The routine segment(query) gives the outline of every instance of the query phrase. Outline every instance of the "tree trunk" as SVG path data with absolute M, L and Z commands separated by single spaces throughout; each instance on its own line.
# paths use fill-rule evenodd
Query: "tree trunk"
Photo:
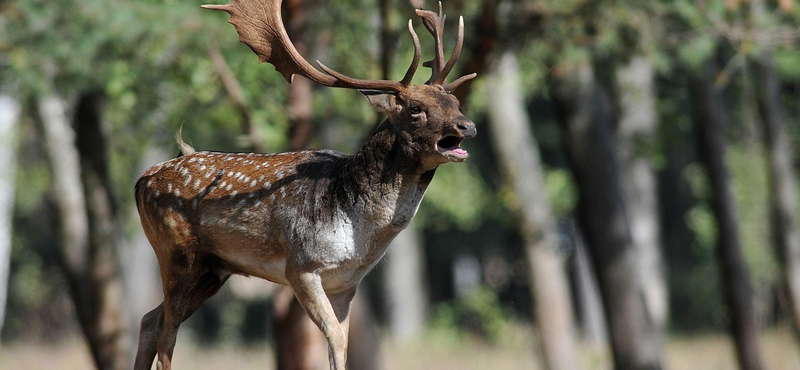
M 140 323 L 144 315 L 162 302 L 163 296 L 159 267 L 152 248 L 140 224 L 138 209 L 134 206 L 126 210 L 125 223 L 133 221 L 137 226 L 134 234 L 126 237 L 120 250 L 120 260 L 126 262 L 121 265 L 128 312 L 128 326 L 136 329 L 130 331 L 130 343 L 138 343 Z M 164 161 L 175 155 L 174 150 L 170 153 L 163 149 L 146 143 L 147 146 L 141 159 L 137 173 L 144 173 L 150 166 Z M 135 358 L 137 347 L 131 346 L 130 358 Z
M 75 131 L 69 124 L 66 101 L 56 96 L 48 96 L 40 102 L 43 135 L 46 145 L 46 152 L 50 162 L 53 184 L 53 193 L 59 213 L 61 240 L 59 247 L 61 263 L 68 281 L 81 327 L 86 337 L 96 365 L 100 369 L 126 369 L 130 366 L 128 352 L 130 346 L 120 269 L 115 249 L 115 211 L 110 191 L 107 167 L 106 141 L 101 129 L 101 97 L 95 94 L 87 94 L 80 97 L 75 117 Z
M 327 356 L 327 342 L 321 332 L 309 317 L 295 297 L 290 287 L 282 287 L 275 299 L 275 326 L 276 334 L 275 338 L 277 369 L 282 370 L 324 370 L 328 368 L 326 360 Z
M 480 74 L 485 71 L 489 61 L 489 57 L 496 48 L 498 41 L 498 10 L 499 0 L 482 0 L 480 15 L 477 23 L 474 27 L 473 37 L 477 36 L 476 41 L 466 43 L 468 59 L 462 61 L 458 76 L 463 76 L 472 73 L 476 73 Z M 461 103 L 462 108 L 468 105 L 468 96 L 475 79 L 464 82 L 452 93 Z
M 224 88 L 239 114 L 241 121 L 241 128 L 244 138 L 243 142 L 245 150 L 251 150 L 255 152 L 265 152 L 263 139 L 257 127 L 253 122 L 250 108 L 244 90 L 225 59 L 216 43 L 210 42 L 207 48 L 208 53 L 216 72 L 219 76 Z
M 797 192 L 797 183 L 794 171 L 790 136 L 786 131 L 780 92 L 780 82 L 776 72 L 770 45 L 762 45 L 762 55 L 751 63 L 754 76 L 753 81 L 756 93 L 756 99 L 769 166 L 770 200 L 772 235 L 782 269 L 782 276 L 796 335 L 800 335 L 800 229 L 798 225 Z
M 663 338 L 648 312 L 642 281 L 639 251 L 631 234 L 629 216 L 624 199 L 625 194 L 621 182 L 621 171 L 612 130 L 613 117 L 607 93 L 599 88 L 591 68 L 587 65 L 581 65 L 553 79 L 551 92 L 562 127 L 563 139 L 574 176 L 580 191 L 580 198 L 577 209 L 578 219 L 594 262 L 605 308 L 616 369 L 661 369 Z
M 608 346 L 608 331 L 603 310 L 601 297 L 594 269 L 589 257 L 587 247 L 579 230 L 576 225 L 573 229 L 575 247 L 574 268 L 574 279 L 577 311 L 580 319 L 582 339 L 593 350 L 599 352 L 606 351 Z
M 731 315 L 731 328 L 737 350 L 737 354 L 740 368 L 744 370 L 758 370 L 762 368 L 759 334 L 756 322 L 752 299 L 752 290 L 749 271 L 743 255 L 739 236 L 738 219 L 732 194 L 730 190 L 730 175 L 725 162 L 725 140 L 723 127 L 726 121 L 723 105 L 713 83 L 716 69 L 712 61 L 708 61 L 706 67 L 690 80 L 690 92 L 693 105 L 693 117 L 698 133 L 697 141 L 698 151 L 707 171 L 711 184 L 712 194 L 711 205 L 717 221 L 718 232 L 717 251 L 721 275 L 720 279 Z
M 347 366 L 347 370 L 381 370 L 384 368 L 382 359 L 381 343 L 376 321 L 371 306 L 366 298 L 366 288 L 362 285 L 352 301 L 352 308 L 349 333 L 350 343 L 348 347 Z
M 538 151 L 538 146 L 530 131 L 530 125 L 519 84 L 519 69 L 516 57 L 507 51 L 498 60 L 489 79 L 492 83 L 488 89 L 488 112 L 492 133 L 491 138 L 507 179 L 512 185 L 521 208 L 517 210 L 521 216 L 519 227 L 526 246 L 526 252 L 531 275 L 531 287 L 535 305 L 535 317 L 539 332 L 545 368 L 552 370 L 565 370 L 578 369 L 573 311 L 568 282 L 564 269 L 564 258 L 559 251 L 559 237 L 556 231 L 545 189 L 544 173 Z
M 621 167 L 623 198 L 629 217 L 631 236 L 639 254 L 641 274 L 645 301 L 650 318 L 654 323 L 659 336 L 663 336 L 668 314 L 668 303 L 664 264 L 662 255 L 657 183 L 651 160 L 651 151 L 656 141 L 657 122 L 655 102 L 654 79 L 652 64 L 646 57 L 638 55 L 633 57 L 626 63 L 617 67 L 613 82 L 617 104 L 618 116 L 615 134 L 617 154 Z
M 289 86 L 289 115 L 292 129 L 290 148 L 294 150 L 304 149 L 308 146 L 313 128 L 312 121 L 312 98 L 311 81 L 306 78 L 295 78 Z M 287 32 L 293 41 L 294 46 L 301 55 L 307 55 L 308 49 L 307 21 L 308 4 L 304 5 L 302 0 L 288 0 L 285 5 L 286 9 Z
M 0 219 L 0 333 L 2 331 L 5 315 L 5 311 L 8 293 L 8 286 L 10 267 L 10 261 L 12 241 L 12 223 L 14 203 L 16 173 L 17 163 L 16 157 L 17 141 L 17 129 L 20 110 L 19 104 L 15 96 L 2 92 L 0 96 L 0 170 Z

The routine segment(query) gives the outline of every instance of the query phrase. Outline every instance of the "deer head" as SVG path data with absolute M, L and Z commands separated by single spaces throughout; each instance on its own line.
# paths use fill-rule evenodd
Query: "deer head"
M 460 147 L 461 140 L 476 135 L 475 125 L 459 111 L 459 102 L 451 93 L 462 83 L 475 77 L 475 73 L 466 75 L 448 83 L 446 79 L 459 57 L 463 43 L 464 30 L 463 17 L 459 18 L 458 35 L 455 48 L 450 58 L 445 62 L 442 39 L 445 19 L 439 2 L 439 12 L 417 9 L 416 13 L 434 38 L 435 54 L 433 59 L 422 64 L 432 70 L 431 76 L 424 85 L 415 85 L 411 83 L 420 61 L 420 42 L 410 19 L 408 23 L 408 29 L 414 43 L 414 58 L 401 81 L 355 79 L 335 71 L 318 61 L 317 63 L 324 73 L 313 67 L 296 49 L 288 37 L 281 15 L 281 0 L 263 2 L 256 0 L 233 0 L 229 5 L 204 5 L 203 8 L 224 11 L 230 14 L 230 23 L 234 25 L 240 36 L 240 41 L 248 45 L 259 58 L 259 62 L 271 63 L 291 83 L 295 75 L 300 75 L 324 86 L 359 90 L 376 109 L 388 116 L 388 128 L 394 130 L 400 140 L 407 155 L 414 157 L 423 170 L 429 170 L 445 162 L 466 160 L 468 153 Z

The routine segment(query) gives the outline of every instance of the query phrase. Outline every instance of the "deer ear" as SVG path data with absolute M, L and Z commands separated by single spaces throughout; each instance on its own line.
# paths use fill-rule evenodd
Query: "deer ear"
M 379 91 L 365 90 L 359 90 L 365 97 L 370 104 L 377 110 L 383 113 L 388 114 L 396 110 L 397 104 L 396 105 L 397 99 L 396 93 L 392 92 Z

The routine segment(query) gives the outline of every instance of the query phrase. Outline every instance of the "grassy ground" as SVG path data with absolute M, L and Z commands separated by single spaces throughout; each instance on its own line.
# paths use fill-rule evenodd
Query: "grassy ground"
M 535 354 L 535 342 L 527 327 L 516 327 L 504 334 L 497 345 L 488 345 L 477 340 L 460 338 L 448 332 L 433 332 L 416 342 L 401 344 L 384 343 L 382 350 L 385 360 L 385 370 L 416 369 L 457 370 L 483 369 L 526 370 L 540 370 Z M 669 338 L 666 348 L 665 368 L 677 370 L 689 369 L 698 370 L 733 370 L 737 368 L 732 344 L 726 336 L 716 334 L 689 337 L 677 336 Z M 50 370 L 55 369 L 91 369 L 92 365 L 85 345 L 77 339 L 57 345 L 12 344 L 0 348 L 0 369 Z M 246 370 L 251 369 L 267 370 L 273 368 L 273 356 L 269 346 L 242 349 L 232 346 L 222 346 L 211 349 L 195 347 L 188 339 L 180 338 L 173 361 L 177 368 L 201 370 L 206 369 Z M 788 330 L 774 330 L 764 334 L 762 342 L 765 369 L 776 370 L 800 370 L 800 346 L 794 340 Z M 583 348 L 581 359 L 585 369 L 610 370 L 607 356 L 600 351 Z

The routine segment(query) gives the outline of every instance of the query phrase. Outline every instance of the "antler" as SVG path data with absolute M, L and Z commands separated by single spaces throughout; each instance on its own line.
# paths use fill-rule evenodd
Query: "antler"
M 365 80 L 349 77 L 333 70 L 320 62 L 315 61 L 325 73 L 321 72 L 312 66 L 296 49 L 289 38 L 282 20 L 281 11 L 282 0 L 232 0 L 228 5 L 202 5 L 204 9 L 221 10 L 230 14 L 229 23 L 233 24 L 240 36 L 240 41 L 248 45 L 259 58 L 259 62 L 269 62 L 291 83 L 294 75 L 298 74 L 324 86 L 397 92 L 410 85 L 414 74 L 418 67 L 420 56 L 420 43 L 411 21 L 408 22 L 408 29 L 413 41 L 415 49 L 412 63 L 401 81 L 377 80 Z M 417 14 L 435 38 L 437 54 L 434 60 L 423 64 L 431 67 L 434 71 L 430 80 L 425 83 L 441 85 L 450 92 L 463 82 L 477 75 L 473 74 L 464 76 L 449 84 L 444 83 L 446 76 L 455 64 L 463 43 L 463 18 L 460 19 L 457 45 L 453 54 L 446 64 L 442 68 L 443 55 L 441 37 L 445 18 L 441 13 L 441 3 L 439 3 L 439 15 L 430 11 L 416 10 Z
M 446 16 L 443 15 L 441 2 L 437 3 L 439 8 L 438 14 L 432 11 L 419 9 L 415 13 L 421 18 L 425 26 L 434 38 L 436 53 L 434 59 L 423 63 L 423 65 L 432 69 L 432 73 L 430 79 L 425 83 L 442 85 L 448 91 L 452 91 L 462 83 L 477 76 L 475 73 L 463 76 L 459 78 L 451 83 L 445 83 L 446 77 L 452 69 L 460 55 L 463 44 L 464 32 L 464 28 L 463 17 L 459 17 L 458 31 L 456 45 L 452 54 L 447 63 L 443 63 L 444 57 L 442 37 Z
M 240 41 L 248 45 L 259 58 L 259 62 L 267 62 L 273 64 L 278 71 L 291 83 L 294 75 L 299 74 L 323 86 L 361 89 L 398 91 L 410 83 L 411 77 L 417 69 L 419 49 L 419 39 L 410 26 L 409 29 L 415 44 L 415 59 L 405 77 L 402 81 L 372 80 L 364 80 L 348 77 L 329 68 L 318 61 L 316 62 L 325 73 L 320 72 L 299 54 L 289 38 L 283 23 L 281 12 L 282 0 L 261 1 L 257 0 L 233 0 L 228 5 L 202 5 L 204 9 L 221 10 L 230 14 L 229 23 L 233 24 L 240 36 Z

